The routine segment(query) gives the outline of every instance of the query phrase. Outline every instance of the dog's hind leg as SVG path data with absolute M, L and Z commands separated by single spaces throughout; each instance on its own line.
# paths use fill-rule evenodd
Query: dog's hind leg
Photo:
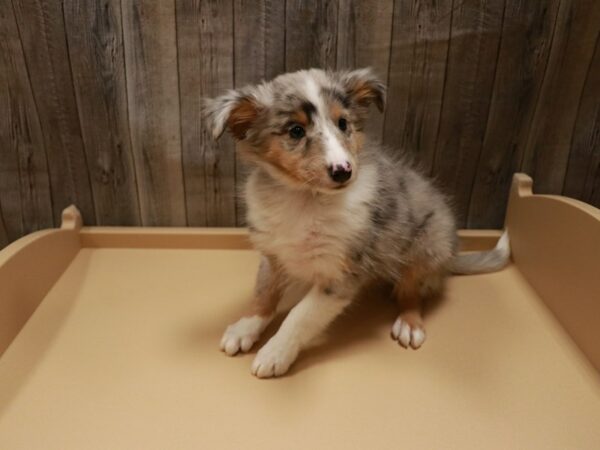
M 396 282 L 393 292 L 393 296 L 400 307 L 401 311 L 392 328 L 391 333 L 391 337 L 395 340 L 403 347 L 417 349 L 424 343 L 426 336 L 422 317 L 423 299 L 431 294 L 423 290 L 436 289 L 437 291 L 437 286 L 429 286 L 430 281 L 435 281 L 436 274 L 426 272 L 419 268 L 409 267 L 403 268 L 401 279 Z

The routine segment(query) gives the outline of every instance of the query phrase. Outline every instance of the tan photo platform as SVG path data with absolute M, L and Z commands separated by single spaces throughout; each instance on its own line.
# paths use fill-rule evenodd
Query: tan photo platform
M 394 305 L 378 290 L 366 292 L 357 304 L 334 324 L 322 344 L 302 354 L 289 374 L 280 379 L 260 380 L 250 375 L 250 365 L 258 345 L 247 355 L 230 358 L 219 351 L 219 341 L 226 326 L 238 318 L 251 296 L 259 256 L 248 244 L 246 231 L 238 229 L 110 228 L 83 226 L 76 208 L 64 210 L 62 229 L 42 231 L 23 238 L 0 252 L 0 450 L 62 449 L 447 449 L 600 449 L 600 210 L 565 197 L 532 195 L 530 178 L 516 174 L 507 214 L 513 262 L 499 273 L 450 277 L 446 297 L 426 318 L 427 340 L 420 351 L 404 350 L 388 337 L 396 312 Z M 492 248 L 501 231 L 463 231 L 460 239 L 465 250 Z M 265 339 L 277 329 L 271 326 Z

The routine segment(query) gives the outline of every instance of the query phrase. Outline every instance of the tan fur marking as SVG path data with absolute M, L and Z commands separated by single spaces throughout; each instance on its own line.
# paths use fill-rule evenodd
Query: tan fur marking
M 396 301 L 402 310 L 400 317 L 408 322 L 411 326 L 422 325 L 421 310 L 422 304 L 422 299 L 420 293 L 420 285 L 424 271 L 418 267 L 406 267 L 402 272 L 402 279 L 394 286 L 394 296 Z
M 261 159 L 275 167 L 290 180 L 298 184 L 305 184 L 316 181 L 321 178 L 326 178 L 327 176 L 324 170 L 325 166 L 325 162 L 321 159 L 319 153 L 313 156 L 305 154 L 300 151 L 290 151 L 285 148 L 281 136 L 274 136 L 266 143 L 266 151 L 261 154 Z
M 375 102 L 379 110 L 382 111 L 384 106 L 383 104 L 383 100 L 373 85 L 369 80 L 358 80 L 355 85 L 351 87 L 350 91 L 350 95 L 353 101 L 357 104 L 364 107 L 368 106 L 371 102 Z
M 264 154 L 264 159 L 278 169 L 284 173 L 293 180 L 299 182 L 303 181 L 300 174 L 302 159 L 288 151 L 283 146 L 280 137 L 273 137 L 268 143 L 267 150 Z
M 232 133 L 237 139 L 241 140 L 245 138 L 246 133 L 254 120 L 255 120 L 258 114 L 258 109 L 256 104 L 251 99 L 245 98 L 240 101 L 232 110 L 230 115 L 227 121 L 227 125 Z
M 267 317 L 271 316 L 275 311 L 282 295 L 285 279 L 284 273 L 274 257 L 264 257 L 261 261 L 257 275 L 253 301 L 248 312 L 244 315 L 247 317 L 257 316 Z
M 303 110 L 296 110 L 291 116 L 291 121 L 300 125 L 304 127 L 308 126 L 309 122 L 308 118 L 306 114 Z
M 365 138 L 364 133 L 359 131 L 356 131 L 352 133 L 350 140 L 351 145 L 350 146 L 350 152 L 354 155 L 356 155 L 363 147 Z
M 347 148 L 352 156 L 356 156 L 362 148 L 364 144 L 364 132 L 354 130 L 350 135 L 346 138 L 349 144 Z M 340 118 L 345 116 L 345 109 L 341 106 L 339 102 L 335 100 L 330 100 L 328 107 L 330 115 L 332 121 L 337 124 L 337 122 Z
M 344 109 L 337 103 L 339 102 L 330 102 L 329 105 L 329 111 L 331 119 L 335 122 L 337 122 L 344 114 Z

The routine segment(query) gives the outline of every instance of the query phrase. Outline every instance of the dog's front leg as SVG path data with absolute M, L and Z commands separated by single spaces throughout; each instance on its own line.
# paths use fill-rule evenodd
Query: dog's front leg
M 267 378 L 282 375 L 286 373 L 297 357 L 300 351 L 310 345 L 347 306 L 351 301 L 355 290 L 346 288 L 337 290 L 330 287 L 314 285 L 302 300 L 291 310 L 278 331 L 259 351 L 252 364 L 252 373 L 260 378 Z
M 227 327 L 220 344 L 221 350 L 231 356 L 241 352 L 248 352 L 274 317 L 275 313 L 286 283 L 286 277 L 276 260 L 272 257 L 262 256 L 256 281 L 254 297 L 247 313 L 240 319 Z

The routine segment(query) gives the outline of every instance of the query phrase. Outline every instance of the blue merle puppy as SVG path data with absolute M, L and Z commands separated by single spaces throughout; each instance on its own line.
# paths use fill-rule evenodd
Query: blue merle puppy
M 361 287 L 374 280 L 383 280 L 394 285 L 393 294 L 401 310 L 391 329 L 391 335 L 402 347 L 418 349 L 426 339 L 421 313 L 422 299 L 441 289 L 446 273 L 474 273 L 500 270 L 509 260 L 508 237 L 505 233 L 494 250 L 458 255 L 455 220 L 444 196 L 421 174 L 402 158 L 392 158 L 364 135 L 364 124 L 372 103 L 382 112 L 385 102 L 385 86 L 369 69 L 335 72 L 312 69 L 280 75 L 272 81 L 231 91 L 205 103 L 205 117 L 216 139 L 228 128 L 236 140 L 239 153 L 254 167 L 245 188 L 250 234 L 253 243 L 262 255 L 252 304 L 247 314 L 226 329 L 221 342 L 221 349 L 229 355 L 249 351 L 279 309 L 293 306 L 277 333 L 259 350 L 252 365 L 252 373 L 261 378 L 279 376 L 287 372 L 302 350 L 315 341 L 332 321 L 346 309 Z

